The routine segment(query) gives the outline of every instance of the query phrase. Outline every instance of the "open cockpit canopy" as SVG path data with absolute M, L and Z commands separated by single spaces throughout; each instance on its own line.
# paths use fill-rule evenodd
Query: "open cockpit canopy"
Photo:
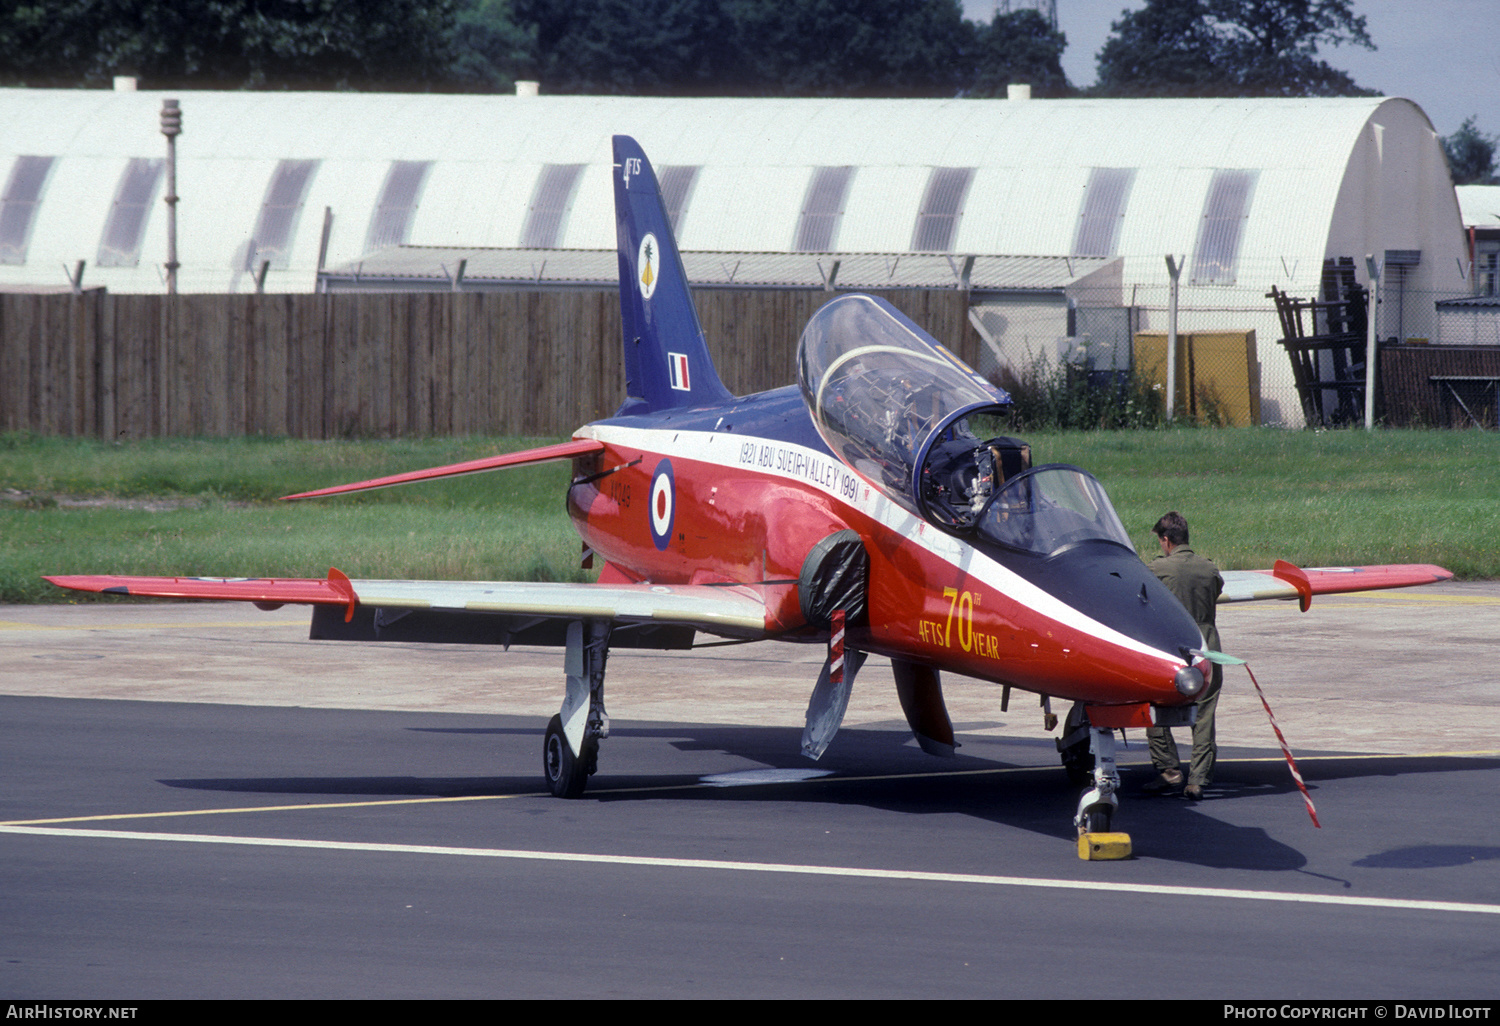
M 1032 468 L 1029 445 L 1004 436 L 982 440 L 971 431 L 970 417 L 1003 414 L 1011 400 L 1007 394 L 984 380 L 884 300 L 852 293 L 829 301 L 810 321 L 799 340 L 798 382 L 818 432 L 836 454 L 899 504 L 942 529 L 1032 554 L 1048 555 L 1080 541 L 1103 540 L 1130 547 L 1130 540 L 1099 482 L 1080 468 L 1058 464 Z
M 811 318 L 799 341 L 798 374 L 800 387 L 819 434 L 841 459 L 910 511 L 925 514 L 922 501 L 922 468 L 930 450 L 940 442 L 966 436 L 978 445 L 964 421 L 977 412 L 1001 413 L 1010 402 L 1009 396 L 980 377 L 884 300 L 851 293 L 828 302 Z

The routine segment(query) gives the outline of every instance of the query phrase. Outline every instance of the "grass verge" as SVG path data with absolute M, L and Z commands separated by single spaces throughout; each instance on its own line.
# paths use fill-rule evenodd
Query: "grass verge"
M 334 565 L 355 578 L 585 580 L 591 576 L 577 567 L 578 543 L 562 506 L 570 465 L 549 464 L 305 503 L 274 502 L 279 495 L 543 444 L 557 439 L 485 438 L 318 442 L 280 439 L 150 440 L 123 444 L 3 434 L 0 444 L 0 602 L 76 601 L 39 578 L 55 573 L 319 577 Z M 1500 577 L 1500 435 L 1477 432 L 1363 431 L 1307 432 L 1268 429 L 1031 433 L 1036 462 L 1074 462 L 1101 478 L 1143 554 L 1155 552 L 1150 527 L 1166 509 L 1179 509 L 1192 524 L 1194 547 L 1227 569 L 1265 567 L 1279 557 L 1305 566 L 1432 561 L 1468 579 Z M 68 506 L 73 497 L 101 500 L 105 505 Z M 129 508 L 148 501 L 167 508 Z

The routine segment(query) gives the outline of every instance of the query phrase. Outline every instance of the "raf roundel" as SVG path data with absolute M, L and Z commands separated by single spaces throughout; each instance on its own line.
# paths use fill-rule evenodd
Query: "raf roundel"
M 637 271 L 637 283 L 643 299 L 650 300 L 654 292 L 659 277 L 660 265 L 660 246 L 654 234 L 646 233 L 642 239 L 638 250 Z
M 653 475 L 650 498 L 650 517 L 653 542 L 659 551 L 665 551 L 670 543 L 675 517 L 675 481 L 670 460 L 663 459 L 657 466 Z

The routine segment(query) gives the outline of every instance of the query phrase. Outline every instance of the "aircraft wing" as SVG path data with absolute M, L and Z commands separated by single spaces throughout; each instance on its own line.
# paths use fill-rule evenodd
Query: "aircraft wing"
M 522 582 L 354 580 L 333 569 L 326 580 L 304 579 L 168 578 L 103 575 L 52 576 L 45 579 L 58 586 L 82 591 L 171 598 L 249 601 L 264 609 L 286 604 L 344 606 L 345 621 L 352 619 L 356 607 L 517 616 L 546 620 L 607 620 L 613 623 L 677 625 L 740 638 L 765 638 L 774 632 L 768 618 L 763 585 L 721 584 L 675 585 L 649 584 L 585 584 Z
M 349 493 L 388 487 L 444 477 L 484 472 L 509 467 L 528 465 L 565 459 L 602 451 L 604 447 L 602 443 L 589 439 L 575 439 L 568 442 L 468 461 L 462 463 L 421 470 L 284 496 L 283 500 L 291 500 Z
M 1299 599 L 1303 612 L 1308 609 L 1312 595 L 1343 593 L 1398 588 L 1428 584 L 1452 578 L 1452 573 L 1435 565 L 1409 564 L 1352 567 L 1300 568 L 1279 559 L 1272 570 L 1221 571 L 1225 584 L 1219 603 L 1275 599 Z

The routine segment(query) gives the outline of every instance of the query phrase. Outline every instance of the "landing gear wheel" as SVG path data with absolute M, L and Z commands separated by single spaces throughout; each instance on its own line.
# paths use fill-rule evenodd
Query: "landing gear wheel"
M 1093 807 L 1086 812 L 1085 832 L 1090 833 L 1107 833 L 1111 831 L 1112 808 L 1106 805 Z
M 549 722 L 545 735 L 543 752 L 544 774 L 551 792 L 556 798 L 576 798 L 582 795 L 589 775 L 594 772 L 597 765 L 597 740 L 591 739 L 585 741 L 582 754 L 576 758 L 563 732 L 561 715 L 554 715 Z
M 1063 767 L 1070 782 L 1076 786 L 1086 786 L 1092 782 L 1095 763 L 1094 755 L 1091 749 L 1087 715 L 1083 703 L 1074 703 L 1065 720 L 1062 737 L 1056 742 Z

